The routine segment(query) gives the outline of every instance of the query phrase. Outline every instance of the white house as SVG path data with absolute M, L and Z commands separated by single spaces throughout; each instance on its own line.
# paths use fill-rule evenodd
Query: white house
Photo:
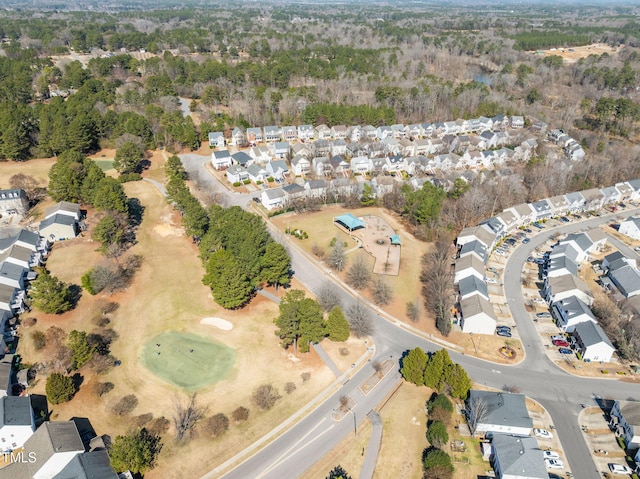
M 31 405 L 30 397 L 26 396 L 5 396 L 0 399 L 0 449 L 5 450 L 14 450 L 23 447 L 25 443 L 33 434 L 36 428 L 34 414 Z
M 225 173 L 229 182 L 233 184 L 234 183 L 240 183 L 248 179 L 249 179 L 247 170 L 245 167 L 238 165 L 232 165 L 227 169 Z
M 232 160 L 231 155 L 229 151 L 225 149 L 225 150 L 216 151 L 212 152 L 211 158 L 211 162 L 214 169 L 219 170 L 227 168 L 232 165 Z
M 268 210 L 272 210 L 283 206 L 285 202 L 285 195 L 283 189 L 279 187 L 280 188 L 274 188 L 268 189 L 263 191 L 261 195 L 261 202 L 264 207 Z
M 274 157 L 280 159 L 285 159 L 289 157 L 290 151 L 290 146 L 289 142 L 283 141 L 285 142 L 275 142 L 274 145 Z
M 364 174 L 369 172 L 373 170 L 372 160 L 367 156 L 358 156 L 360 157 L 355 157 L 351 159 L 351 170 L 355 173 Z
M 225 146 L 225 141 L 224 134 L 221 132 L 209 132 L 208 134 L 208 138 L 210 147 L 215 148 L 224 148 Z
M 590 306 L 593 304 L 593 298 L 590 293 L 588 285 L 579 277 L 571 274 L 566 274 L 561 276 L 545 278 L 543 294 L 548 303 L 562 300 L 570 297 L 575 296 Z
M 532 433 L 533 422 L 527 410 L 524 395 L 502 392 L 470 390 L 467 402 L 467 419 L 469 423 L 475 426 L 475 433 L 503 433 L 522 436 L 528 436 Z M 479 409 L 477 404 L 482 404 L 482 415 L 477 417 Z
M 298 137 L 298 131 L 296 127 L 294 126 L 283 126 L 282 129 L 282 139 L 286 142 L 290 142 L 296 140 Z
M 460 306 L 462 318 L 461 323 L 462 333 L 468 333 L 489 335 L 493 335 L 497 322 L 493 307 L 490 302 L 479 294 L 465 298 L 460 301 Z
M 454 278 L 454 284 L 456 284 L 465 277 L 473 275 L 482 280 L 484 279 L 484 263 L 474 255 L 468 255 L 456 260 Z
M 292 158 L 291 163 L 292 171 L 295 176 L 300 176 L 305 175 L 309 173 L 311 169 L 311 163 L 305 156 L 297 155 Z
M 298 128 L 298 138 L 303 141 L 313 140 L 315 134 L 313 126 L 311 125 L 305 124 L 307 125 L 299 125 Z
M 483 298 L 488 301 L 489 299 L 487 284 L 482 280 L 473 275 L 462 279 L 458 282 L 459 295 L 460 301 L 477 295 Z
M 539 446 L 537 440 L 533 437 L 524 437 L 497 433 L 499 434 L 493 434 L 491 444 L 491 463 L 497 479 L 548 479 L 550 476 L 546 469 L 542 451 Z
M 618 232 L 627 236 L 635 240 L 640 240 L 640 217 L 629 217 L 624 221 L 620 223 Z
M 343 140 L 346 138 L 347 134 L 347 127 L 344 125 L 336 125 L 330 128 L 331 137 L 336 140 Z
M 273 142 L 280 141 L 281 137 L 281 130 L 277 125 L 264 126 L 264 138 L 266 142 Z
M 271 161 L 267 164 L 265 168 L 268 174 L 272 177 L 278 181 L 282 181 L 285 176 L 289 174 L 289 170 L 287 165 L 284 160 L 274 160 L 276 161 Z
M 511 116 L 510 120 L 510 124 L 511 128 L 515 129 L 519 129 L 524 127 L 525 124 L 524 117 L 520 116 Z
M 584 361 L 610 362 L 615 349 L 606 335 L 600 326 L 593 322 L 587 321 L 575 325 L 572 335 L 575 341 L 577 350 L 579 351 Z
M 575 330 L 576 325 L 587 321 L 596 322 L 596 320 L 589 306 L 577 297 L 572 296 L 553 303 L 551 307 L 552 313 L 557 322 L 557 325 L 566 332 L 571 333 Z
M 246 136 L 247 140 L 251 146 L 256 146 L 256 144 L 264 141 L 263 131 L 262 128 L 256 128 L 247 128 L 246 132 Z
M 267 177 L 267 173 L 266 169 L 261 166 L 257 164 L 252 164 L 245 170 L 247 171 L 248 179 L 255 183 L 261 182 L 265 181 Z
M 79 231 L 78 223 L 73 217 L 62 214 L 54 214 L 41 221 L 39 225 L 39 232 L 42 236 L 51 240 L 56 241 L 75 238 Z
M 627 449 L 635 449 L 640 448 L 640 402 L 624 400 L 615 400 L 610 412 L 610 424 L 614 429 L 616 435 L 623 438 Z
M 257 163 L 263 165 L 269 162 L 272 158 L 272 157 L 267 146 L 263 145 L 253 147 L 248 150 L 248 155 L 252 158 L 254 163 Z
M 315 138 L 320 139 L 324 139 L 324 140 L 332 138 L 331 137 L 331 130 L 327 125 L 323 124 L 316 126 L 314 133 Z
M 231 144 L 234 145 L 239 146 L 243 146 L 247 143 L 246 139 L 246 135 L 244 131 L 238 127 L 236 127 L 232 130 L 231 139 Z

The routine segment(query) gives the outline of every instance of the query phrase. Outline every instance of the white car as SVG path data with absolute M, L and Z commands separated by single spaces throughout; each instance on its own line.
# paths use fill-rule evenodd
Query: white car
M 608 466 L 612 474 L 624 474 L 628 475 L 633 473 L 632 469 L 625 465 L 615 464 L 611 464 L 611 462 Z
M 497 284 L 497 280 L 493 278 L 486 278 L 485 281 L 488 284 Z
M 552 433 L 545 429 L 535 428 L 533 430 L 535 436 L 547 439 L 552 439 L 553 437 Z
M 560 458 L 559 454 L 557 452 L 549 450 L 545 450 L 547 451 L 543 451 L 543 457 L 546 459 L 556 459 L 556 460 Z
M 562 461 L 558 459 L 545 459 L 545 466 L 550 469 L 563 469 L 564 465 Z

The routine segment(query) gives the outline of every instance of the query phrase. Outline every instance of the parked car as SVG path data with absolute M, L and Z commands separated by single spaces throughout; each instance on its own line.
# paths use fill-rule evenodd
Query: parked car
M 640 252 L 640 246 L 637 246 L 633 248 L 635 250 L 633 251 Z
M 524 244 L 526 244 L 530 242 L 530 238 L 526 237 L 522 240 L 523 245 Z
M 497 280 L 493 278 L 487 278 L 489 277 L 485 278 L 485 282 L 488 284 L 497 284 Z
M 497 330 L 496 334 L 499 336 L 509 338 L 513 337 L 510 331 L 502 330 Z
M 609 465 L 608 463 L 609 470 L 614 474 L 625 474 L 627 475 L 632 474 L 633 471 L 628 466 L 619 464 L 614 464 L 610 463 Z
M 570 343 L 568 341 L 564 340 L 559 340 L 557 339 L 552 341 L 553 346 L 568 347 L 570 346 Z
M 496 249 L 495 252 L 497 255 L 504 256 L 506 255 L 506 251 L 501 249 Z
M 558 349 L 559 353 L 565 355 L 569 355 L 573 354 L 573 350 L 569 349 L 571 348 L 564 347 L 562 347 Z
M 562 461 L 558 459 L 545 459 L 545 465 L 547 468 L 554 469 L 563 469 L 564 465 Z
M 526 262 L 531 263 L 535 262 L 534 261 L 534 260 L 533 256 L 529 256 L 528 258 L 527 256 Z
M 540 312 L 536 314 L 537 319 L 538 318 L 551 318 L 551 314 L 548 312 Z
M 503 330 L 504 331 L 511 332 L 511 328 L 509 326 L 503 325 L 500 325 L 496 326 L 496 328 L 497 331 Z
M 546 304 L 546 301 L 542 298 L 535 298 L 532 300 L 534 303 L 541 304 Z
M 543 457 L 546 459 L 559 459 L 560 457 L 558 453 L 554 451 L 548 450 L 544 451 L 543 452 Z
M 552 335 L 551 338 L 552 341 L 557 340 L 559 340 L 566 341 L 566 337 L 563 335 Z
M 543 258 L 535 258 L 534 261 L 534 263 L 539 264 L 540 264 L 540 265 L 545 263 L 545 259 Z
M 573 214 L 572 216 L 576 219 L 583 219 L 581 218 L 583 217 L 578 214 Z
M 564 223 L 566 223 L 570 222 L 570 219 L 564 216 L 563 216 L 559 218 L 559 222 L 560 221 Z
M 552 433 L 545 429 L 538 428 L 534 428 L 533 431 L 535 436 L 547 439 L 552 439 L 553 437 Z
M 513 246 L 516 244 L 516 239 L 512 238 L 509 238 L 505 240 L 505 244 L 506 243 Z
M 532 225 L 537 228 L 540 229 L 540 230 L 546 228 L 543 225 L 537 222 L 534 222 Z
M 530 228 L 526 228 L 523 230 L 527 233 L 533 233 L 533 229 L 532 231 Z
M 494 267 L 489 267 L 488 266 L 487 271 L 498 274 L 498 270 Z

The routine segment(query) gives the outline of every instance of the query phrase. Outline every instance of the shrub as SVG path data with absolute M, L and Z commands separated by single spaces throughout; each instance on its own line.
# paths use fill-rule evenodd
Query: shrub
M 232 184 L 234 187 L 238 187 L 241 186 L 242 183 L 240 182 L 235 182 Z
M 306 382 L 310 379 L 311 376 L 311 373 L 309 372 L 305 372 L 301 374 L 301 378 L 304 384 Z
M 158 436 L 167 432 L 170 425 L 170 421 L 166 418 L 162 416 L 162 417 L 152 419 L 150 423 L 148 424 L 147 429 L 149 433 L 155 436 Z
M 616 439 L 620 448 L 624 450 L 626 450 L 626 446 L 623 438 L 621 437 L 617 437 Z
M 133 417 L 133 421 L 137 427 L 142 427 L 149 423 L 153 418 L 153 414 L 151 413 L 146 413 Z
M 114 389 L 114 384 L 110 382 L 98 382 L 95 387 L 97 395 L 101 397 L 102 396 L 108 393 Z
M 446 429 L 446 425 L 440 421 L 433 421 L 429 426 L 426 433 L 426 437 L 430 444 L 434 447 L 441 448 L 448 443 L 449 437 Z
M 26 328 L 28 328 L 36 325 L 37 323 L 37 318 L 33 317 L 28 317 L 22 320 L 21 321 L 21 325 Z
M 296 386 L 295 383 L 291 382 L 287 382 L 285 386 L 285 390 L 286 394 L 290 394 L 296 390 Z
M 248 179 L 246 179 L 241 182 L 245 185 L 251 184 L 250 183 L 252 182 Z
M 232 418 L 237 422 L 245 421 L 247 420 L 249 416 L 249 412 L 250 412 L 248 408 L 241 406 L 240 406 L 234 410 L 232 414 Z
M 34 348 L 37 350 L 42 350 L 46 345 L 46 336 L 44 332 L 40 331 L 35 331 L 31 333 L 31 337 L 33 342 Z
M 45 390 L 48 400 L 53 404 L 58 404 L 69 401 L 73 397 L 76 392 L 76 387 L 72 377 L 59 373 L 53 373 L 47 378 Z
M 142 180 L 142 176 L 138 173 L 124 173 L 126 174 L 122 174 L 118 177 L 118 181 L 121 183 L 125 183 L 134 181 L 138 181 Z
M 256 180 L 256 185 L 258 186 L 263 184 L 263 182 L 259 180 L 257 182 Z
M 133 394 L 129 394 L 119 399 L 115 404 L 112 409 L 115 414 L 119 416 L 123 416 L 130 413 L 134 410 L 138 403 L 137 397 Z
M 272 183 L 276 180 L 272 177 L 268 177 L 267 180 L 268 183 Z
M 316 244 L 314 244 L 311 250 L 313 254 L 317 257 L 321 259 L 325 256 L 325 252 L 323 248 Z
M 349 349 L 345 347 L 341 347 L 343 348 L 340 348 L 339 352 L 341 356 L 348 356 L 349 354 Z
M 225 433 L 229 428 L 229 420 L 227 416 L 222 413 L 218 413 L 208 419 L 206 425 L 208 431 L 212 436 L 216 437 L 221 435 Z
M 81 284 L 84 290 L 85 289 L 89 294 L 93 295 L 97 294 L 97 292 L 94 286 L 92 278 L 93 270 L 94 269 L 89 269 L 86 273 L 82 275 L 81 280 Z
M 254 392 L 252 396 L 253 401 L 260 409 L 267 410 L 271 409 L 275 404 L 277 400 L 281 398 L 278 391 L 275 387 L 270 384 L 265 384 L 258 387 Z

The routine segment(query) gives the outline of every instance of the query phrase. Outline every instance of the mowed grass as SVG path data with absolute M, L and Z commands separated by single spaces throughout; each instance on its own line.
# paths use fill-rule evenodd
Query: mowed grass
M 48 158 L 44 159 L 34 159 L 22 162 L 8 161 L 0 161 L 0 188 L 5 189 L 10 188 L 10 178 L 14 175 L 20 173 L 36 178 L 42 187 L 46 187 L 49 181 L 48 174 L 49 168 L 55 163 L 56 159 L 54 158 Z
M 93 162 L 98 166 L 105 172 L 113 169 L 113 166 L 114 160 L 104 159 L 97 159 Z
M 167 332 L 152 338 L 147 342 L 142 352 L 141 360 L 143 365 L 155 374 L 173 385 L 189 390 L 196 390 L 224 379 L 229 373 L 235 362 L 235 351 L 224 345 L 194 334 L 171 332 Z

